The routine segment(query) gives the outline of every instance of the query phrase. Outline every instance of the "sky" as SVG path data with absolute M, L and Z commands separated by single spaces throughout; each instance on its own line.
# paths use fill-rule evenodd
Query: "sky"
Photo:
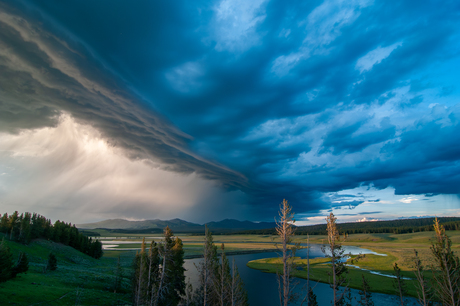
M 231 218 L 256 221 L 273 221 L 284 198 L 291 203 L 298 225 L 325 223 L 324 217 L 332 211 L 340 222 L 349 222 L 433 216 L 460 216 L 460 1 L 380 1 L 328 0 L 324 1 L 232 0 L 208 1 L 76 1 L 0 1 L 0 207 L 2 212 L 36 212 L 54 220 L 81 223 L 117 218 L 132 220 L 179 218 L 200 223 Z

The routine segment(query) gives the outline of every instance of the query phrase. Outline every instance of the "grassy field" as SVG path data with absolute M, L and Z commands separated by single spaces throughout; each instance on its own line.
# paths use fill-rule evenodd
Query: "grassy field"
M 371 250 L 381 254 L 385 254 L 388 256 L 383 256 L 368 254 L 363 258 L 353 264 L 361 268 L 378 272 L 384 274 L 393 274 L 393 264 L 396 262 L 401 269 L 404 277 L 415 279 L 413 271 L 414 267 L 414 249 L 417 250 L 424 266 L 428 267 L 433 263 L 430 249 L 431 243 L 434 238 L 434 232 L 418 232 L 420 233 L 400 234 L 360 234 L 350 235 L 343 244 L 356 246 Z M 356 268 L 350 267 L 348 276 L 350 280 L 350 287 L 357 289 L 361 289 L 361 275 L 364 275 L 369 281 L 372 291 L 390 294 L 395 294 L 395 290 L 393 286 L 393 279 L 388 277 L 376 275 Z M 330 265 L 326 265 L 327 259 L 323 258 L 311 260 L 311 279 L 327 283 L 329 282 Z M 278 258 L 269 258 L 249 262 L 248 267 L 257 269 L 270 273 L 275 273 L 281 266 Z M 459 255 L 460 251 L 460 231 L 448 231 L 447 233 L 453 243 L 453 248 Z M 415 280 L 406 280 L 408 295 L 416 297 Z M 310 237 L 310 243 L 323 244 L 328 237 L 319 235 Z M 307 277 L 305 269 L 295 271 L 294 276 L 303 278 Z M 304 236 L 296 236 L 295 242 L 307 243 L 307 237 Z M 306 260 L 296 259 L 296 264 L 306 267 Z M 431 271 L 426 273 L 428 279 L 432 277 Z
M 95 259 L 80 252 L 68 246 L 41 239 L 32 241 L 29 245 L 25 245 L 11 241 L 5 241 L 13 253 L 14 261 L 18 258 L 19 251 L 25 252 L 29 260 L 29 269 L 27 273 L 20 274 L 15 278 L 0 284 L 0 305 L 131 305 L 130 283 L 131 265 L 136 251 L 126 249 L 136 248 L 140 249 L 143 235 L 121 235 L 117 234 L 102 240 L 115 240 L 129 243 L 119 245 L 115 250 L 105 251 L 102 259 Z M 271 241 L 257 237 L 239 236 L 220 236 L 214 241 L 219 248 L 221 242 L 225 243 L 227 252 L 265 251 L 273 248 Z M 192 257 L 202 254 L 204 236 L 194 236 L 180 235 L 184 242 L 185 256 Z M 121 264 L 124 270 L 123 290 L 113 293 L 114 275 L 119 255 L 121 259 Z M 44 272 L 48 256 L 51 251 L 57 256 L 58 264 L 58 270 Z M 158 236 L 152 236 L 156 242 L 160 240 Z M 147 247 L 152 239 L 146 238 Z M 0 239 L 4 236 L 0 233 Z
M 16 260 L 20 250 L 27 253 L 29 261 L 29 272 L 20 274 L 15 278 L 0 284 L 0 305 L 106 305 L 129 304 L 131 300 L 129 287 L 131 283 L 127 277 L 123 281 L 124 290 L 118 293 L 114 293 L 112 287 L 114 280 L 114 272 L 119 253 L 121 257 L 121 262 L 128 277 L 128 275 L 133 255 L 116 251 L 104 254 L 103 258 L 97 260 L 79 252 L 70 247 L 44 240 L 36 240 L 26 246 L 15 242 L 6 241 Z M 50 250 L 56 255 L 58 262 L 58 270 L 43 272 Z
M 16 260 L 20 251 L 27 253 L 30 263 L 28 272 L 4 283 L 0 283 L 0 305 L 102 305 L 124 305 L 130 303 L 130 282 L 131 264 L 136 251 L 126 249 L 140 248 L 143 235 L 125 235 L 104 233 L 110 243 L 125 242 L 113 250 L 105 251 L 103 257 L 97 260 L 81 253 L 70 247 L 44 240 L 36 240 L 27 246 L 7 240 Z M 385 257 L 372 255 L 367 256 L 356 264 L 363 268 L 388 274 L 392 274 L 392 265 L 396 261 L 403 271 L 403 276 L 412 277 L 413 248 L 417 249 L 425 265 L 429 265 L 431 256 L 429 249 L 434 232 L 424 232 L 411 234 L 364 234 L 350 235 L 344 245 L 354 245 L 389 255 Z M 277 238 L 269 235 L 216 235 L 213 240 L 220 252 L 220 244 L 225 243 L 226 252 L 268 251 L 274 249 L 273 240 Z M 393 294 L 392 279 L 371 274 L 354 268 L 350 268 L 351 287 L 360 288 L 361 274 L 365 274 L 374 290 L 380 292 Z M 185 256 L 192 257 L 202 254 L 204 236 L 178 235 L 184 242 Z M 312 279 L 328 282 L 328 268 L 324 258 L 312 260 Z M 120 256 L 125 275 L 123 283 L 124 291 L 113 293 L 114 273 L 118 256 Z M 262 260 L 248 263 L 249 267 L 269 272 L 275 272 L 278 264 L 278 258 Z M 58 270 L 45 273 L 43 271 L 50 250 L 58 256 Z M 454 249 L 460 252 L 460 231 L 448 233 L 454 243 Z M 310 243 L 322 244 L 326 236 L 310 236 Z M 145 235 L 147 247 L 152 239 L 158 242 L 160 235 Z M 295 236 L 295 242 L 306 243 L 307 236 Z M 409 280 L 409 295 L 415 295 L 414 287 Z M 296 276 L 305 277 L 305 271 L 298 270 Z M 297 259 L 297 264 L 305 264 L 304 260 Z

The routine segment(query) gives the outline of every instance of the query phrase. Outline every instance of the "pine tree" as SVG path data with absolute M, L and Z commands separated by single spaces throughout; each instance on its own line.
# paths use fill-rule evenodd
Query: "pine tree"
M 115 271 L 115 276 L 113 288 L 114 289 L 114 293 L 117 293 L 117 291 L 120 291 L 122 283 L 123 277 L 124 272 L 122 266 L 121 267 L 120 255 L 118 256 L 117 265 Z
M 395 278 L 393 284 L 393 285 L 396 290 L 399 297 L 399 301 L 401 306 L 407 305 L 407 300 L 403 297 L 405 296 L 407 292 L 406 285 L 403 278 L 401 274 L 401 270 L 398 266 L 395 262 L 393 267 Z
M 220 265 L 217 271 L 217 276 L 215 279 L 216 283 L 214 284 L 217 290 L 219 298 L 219 305 L 223 306 L 228 305 L 229 301 L 229 294 L 228 289 L 231 282 L 231 278 L 230 269 L 229 263 L 225 253 L 225 247 L 223 243 L 221 245 L 221 260 Z
M 317 298 L 316 293 L 315 295 L 312 288 L 310 288 L 308 292 L 308 306 L 319 306 L 318 301 L 317 303 Z
M 233 258 L 232 263 L 231 279 L 230 292 L 230 299 L 231 303 L 229 304 L 232 306 L 248 306 L 249 304 L 247 292 L 244 287 L 244 284 L 240 276 L 236 264 L 235 266 L 235 261 Z
M 183 306 L 196 306 L 196 304 L 194 302 L 194 292 L 192 284 L 191 285 L 190 280 L 189 278 L 186 284 L 186 292 L 182 299 L 181 304 Z
M 152 241 L 149 248 L 148 259 L 148 275 L 147 282 L 148 300 L 150 301 L 150 305 L 153 305 L 153 301 L 155 293 L 154 293 L 158 284 L 159 270 L 160 260 L 158 246 L 156 242 Z
M 12 258 L 13 256 L 9 248 L 6 243 L 4 237 L 0 245 L 0 283 L 8 280 L 12 277 L 13 263 Z
M 219 266 L 219 260 L 217 254 L 217 248 L 214 244 L 212 235 L 206 224 L 205 227 L 205 239 L 203 247 L 203 260 L 199 263 L 197 267 L 199 275 L 199 283 L 198 287 L 195 292 L 194 296 L 195 300 L 195 304 L 205 306 L 218 305 L 219 301 L 218 295 L 213 284 L 216 282 L 216 272 Z
M 4 213 L 1 219 L 0 220 L 0 232 L 7 234 L 8 232 L 8 222 L 9 220 L 8 213 Z
M 24 273 L 28 271 L 29 265 L 28 267 L 29 262 L 27 256 L 24 252 L 20 252 L 19 255 L 18 260 L 15 266 L 13 267 L 12 272 L 12 276 L 13 278 L 17 276 L 16 275 L 20 273 Z
M 165 244 L 167 248 L 169 248 L 168 268 L 166 271 L 166 280 L 165 287 L 167 292 L 163 300 L 167 301 L 168 305 L 178 305 L 181 299 L 181 296 L 185 294 L 185 270 L 183 267 L 184 261 L 184 257 L 183 244 L 181 239 L 177 237 L 174 239 L 172 239 L 173 235 L 172 231 L 167 227 L 164 232 L 165 238 Z
M 12 240 L 16 240 L 19 235 L 20 223 L 20 221 L 18 211 L 15 211 L 9 218 L 8 224 L 9 234 L 10 235 L 9 239 Z
M 337 218 L 331 213 L 326 219 L 327 223 L 327 227 L 328 245 L 321 248 L 326 257 L 331 259 L 331 271 L 329 275 L 332 279 L 329 280 L 330 286 L 333 290 L 333 306 L 341 305 L 344 303 L 343 299 L 348 290 L 346 274 L 348 273 L 347 268 L 343 260 L 345 258 L 344 251 L 339 241 L 339 234 L 336 223 Z M 342 293 L 338 293 L 342 285 L 344 288 Z
M 372 299 L 372 295 L 370 289 L 370 287 L 368 281 L 364 276 L 362 273 L 362 288 L 359 292 L 360 298 L 360 300 L 358 300 L 358 304 L 362 306 L 374 306 L 373 300 Z
M 31 213 L 27 212 L 23 214 L 25 215 L 21 215 L 20 228 L 18 240 L 19 241 L 25 244 L 29 244 L 31 237 Z
M 48 257 L 48 259 L 46 269 L 47 270 L 53 271 L 57 269 L 57 260 L 56 256 L 52 253 L 50 253 Z
M 277 271 L 277 276 L 279 287 L 279 302 L 281 306 L 286 306 L 296 298 L 293 292 L 292 277 L 291 273 L 293 269 L 295 253 L 296 248 L 290 249 L 288 245 L 292 242 L 292 238 L 294 234 L 294 214 L 288 201 L 284 199 L 282 203 L 280 204 L 279 219 L 276 223 L 276 232 L 281 241 L 281 245 L 280 249 L 283 267 L 283 271 Z
M 414 260 L 416 270 L 414 271 L 417 281 L 416 285 L 419 304 L 423 306 L 429 306 L 433 305 L 432 301 L 431 300 L 431 291 L 429 287 L 428 281 L 426 279 L 424 275 L 424 268 L 416 250 L 414 250 L 415 255 Z
M 182 295 L 185 295 L 185 269 L 183 268 L 184 260 L 184 254 L 182 241 L 177 237 L 173 240 L 173 234 L 169 227 L 164 228 L 164 241 L 157 247 L 152 242 L 151 249 L 149 253 L 149 263 L 145 269 L 147 272 L 147 278 L 146 282 L 150 288 L 148 290 L 146 296 L 150 295 L 149 300 L 150 305 L 169 305 L 176 306 L 180 301 Z M 145 294 L 140 293 L 140 297 L 145 296 Z
M 353 299 L 350 288 L 346 288 L 344 289 L 343 298 L 336 304 L 339 305 L 348 306 L 352 306 L 353 304 Z
M 456 256 L 451 247 L 452 243 L 450 239 L 447 235 L 443 226 L 439 224 L 437 217 L 434 222 L 434 228 L 436 236 L 436 242 L 431 246 L 432 254 L 434 255 L 439 273 L 435 272 L 437 267 L 432 267 L 433 275 L 435 282 L 434 287 L 438 297 L 444 305 L 452 306 L 456 306 L 460 305 L 460 261 L 458 256 Z
M 134 304 L 137 305 L 142 305 L 146 304 L 147 299 L 147 295 L 149 288 L 147 288 L 148 267 L 147 256 L 145 249 L 145 236 L 142 242 L 140 253 L 136 254 L 133 264 L 134 270 L 133 284 L 133 288 Z
M 312 288 L 310 286 L 310 251 L 309 234 L 307 234 L 307 278 L 306 291 L 307 293 L 301 303 L 301 306 L 302 306 L 305 301 L 307 302 L 307 306 L 316 305 L 317 305 L 316 296 L 313 292 Z

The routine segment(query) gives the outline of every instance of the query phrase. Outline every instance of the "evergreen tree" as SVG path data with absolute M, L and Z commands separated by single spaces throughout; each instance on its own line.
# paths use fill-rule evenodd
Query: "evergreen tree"
M 307 234 L 307 280 L 306 289 L 307 293 L 301 303 L 301 306 L 302 306 L 305 301 L 307 302 L 307 306 L 313 305 L 317 305 L 316 296 L 313 292 L 312 288 L 310 286 L 310 251 L 309 234 Z
M 308 299 L 308 306 L 319 306 L 318 302 L 317 301 L 317 297 L 315 293 L 314 293 L 312 288 L 310 288 L 308 292 L 307 301 Z
M 96 239 L 95 241 L 91 243 L 89 255 L 94 258 L 97 259 L 99 259 L 103 254 L 102 247 L 102 243 L 98 240 Z
M 176 305 L 181 301 L 181 296 L 185 294 L 186 287 L 185 278 L 184 258 L 183 242 L 180 238 L 176 237 L 174 241 L 174 245 L 172 248 L 172 268 L 170 271 L 171 287 L 173 288 L 172 293 L 170 296 L 170 300 L 172 303 L 172 305 Z
M 395 262 L 393 267 L 395 278 L 393 284 L 394 288 L 396 289 L 399 300 L 401 306 L 407 305 L 407 300 L 403 297 L 405 296 L 407 292 L 406 285 L 403 278 L 401 274 L 401 270 Z
M 414 271 L 417 281 L 416 285 L 419 304 L 423 306 L 430 306 L 434 304 L 431 300 L 431 291 L 429 287 L 429 285 L 424 275 L 424 268 L 416 250 L 414 250 L 415 255 L 414 260 L 416 270 Z
M 48 257 L 48 259 L 46 269 L 47 270 L 53 271 L 57 269 L 57 259 L 55 255 L 51 252 Z
M 434 228 L 436 236 L 436 240 L 431 247 L 432 254 L 434 255 L 439 273 L 436 273 L 436 268 L 432 266 L 433 276 L 435 282 L 434 287 L 438 297 L 444 305 L 452 306 L 456 306 L 460 305 L 460 262 L 459 258 L 452 249 L 452 243 L 450 239 L 447 235 L 443 226 L 439 224 L 437 217 L 434 222 Z
M 183 265 L 184 259 L 183 243 L 178 237 L 174 237 L 172 232 L 168 226 L 164 230 L 164 240 L 158 245 L 152 240 L 148 254 L 145 252 L 145 237 L 143 240 L 140 253 L 136 254 L 134 261 L 133 289 L 134 303 L 136 305 L 177 306 L 181 300 L 181 296 L 186 294 L 185 278 Z
M 24 252 L 20 252 L 16 266 L 13 267 L 12 272 L 12 276 L 13 278 L 17 276 L 16 275 L 20 273 L 24 273 L 28 271 L 29 267 L 28 265 L 29 263 L 27 256 Z
M 23 214 L 25 215 L 21 215 L 20 222 L 20 228 L 19 232 L 18 241 L 23 243 L 26 244 L 30 242 L 31 236 L 31 227 L 30 229 L 31 223 L 31 213 L 27 212 Z
M 158 285 L 159 273 L 160 259 L 158 245 L 153 240 L 150 245 L 148 257 L 148 279 L 147 283 L 148 293 L 148 298 L 151 304 L 155 296 L 155 291 Z
M 148 299 L 147 294 L 148 294 L 147 281 L 148 274 L 147 273 L 147 255 L 145 251 L 145 238 L 144 236 L 141 246 L 140 252 L 136 254 L 133 265 L 134 269 L 133 283 L 133 287 L 134 305 L 143 305 L 147 303 Z
M 8 223 L 9 219 L 8 217 L 8 213 L 4 213 L 1 219 L 0 220 L 0 232 L 4 233 L 8 233 Z
M 295 294 L 293 293 L 292 274 L 294 267 L 295 248 L 290 248 L 289 245 L 291 243 L 295 228 L 294 227 L 295 220 L 294 219 L 294 213 L 292 212 L 292 208 L 287 200 L 283 199 L 283 201 L 280 205 L 279 218 L 276 222 L 276 232 L 281 241 L 280 244 L 281 259 L 283 266 L 283 271 L 277 271 L 277 277 L 279 285 L 279 300 L 280 306 L 286 306 L 296 298 Z
M 8 223 L 8 227 L 10 240 L 16 240 L 19 235 L 20 225 L 20 221 L 18 211 L 15 211 L 10 217 Z
M 4 237 L 0 245 L 0 283 L 9 280 L 12 276 L 13 264 L 12 257 L 13 257 L 11 252 L 5 241 Z
M 347 268 L 343 259 L 346 257 L 343 250 L 342 246 L 339 242 L 339 238 L 340 238 L 336 222 L 337 218 L 331 213 L 326 219 L 327 223 L 327 227 L 328 245 L 321 248 L 326 257 L 331 258 L 331 270 L 332 270 L 329 274 L 330 278 L 329 280 L 330 286 L 333 290 L 333 306 L 342 305 L 344 303 L 343 299 L 348 289 L 346 285 L 347 281 L 346 274 L 348 273 Z M 345 286 L 341 294 L 339 291 L 341 286 Z
M 344 290 L 343 297 L 337 304 L 337 305 L 346 306 L 352 306 L 353 304 L 353 299 L 350 288 L 345 288 Z
M 231 276 L 229 262 L 226 256 L 224 242 L 221 245 L 221 260 L 220 265 L 217 271 L 217 275 L 215 284 L 219 298 L 219 305 L 223 306 L 228 305 L 230 300 L 230 296 L 228 291 L 231 280 Z
M 117 293 L 117 291 L 120 291 L 122 283 L 124 271 L 121 265 L 120 259 L 120 255 L 118 256 L 117 265 L 115 271 L 115 276 L 113 288 L 114 289 L 114 293 Z
M 162 263 L 159 272 L 160 275 L 158 285 L 155 294 L 154 305 L 178 305 L 181 299 L 181 295 L 185 295 L 185 278 L 183 265 L 184 261 L 184 254 L 182 241 L 178 238 L 173 239 L 173 234 L 168 225 L 164 230 L 164 241 L 159 248 L 159 253 L 162 258 Z
M 232 270 L 230 292 L 230 298 L 231 302 L 230 305 L 233 306 L 248 306 L 249 304 L 247 292 L 244 287 L 244 284 L 240 276 L 236 264 L 235 266 L 235 261 L 233 258 L 232 265 Z
M 360 298 L 358 301 L 358 304 L 362 306 L 374 306 L 373 300 L 372 299 L 372 295 L 370 289 L 370 287 L 368 281 L 364 276 L 362 273 L 362 288 L 359 292 Z
M 196 306 L 196 304 L 194 302 L 194 293 L 192 284 L 190 283 L 190 279 L 189 279 L 186 284 L 186 291 L 185 295 L 182 299 L 181 304 L 183 306 Z
M 199 284 L 197 289 L 194 295 L 195 300 L 195 304 L 204 306 L 219 305 L 219 300 L 218 295 L 213 284 L 216 282 L 216 272 L 219 266 L 219 260 L 217 254 L 217 248 L 214 244 L 212 235 L 207 226 L 205 226 L 205 239 L 203 249 L 203 259 L 197 267 L 199 274 Z

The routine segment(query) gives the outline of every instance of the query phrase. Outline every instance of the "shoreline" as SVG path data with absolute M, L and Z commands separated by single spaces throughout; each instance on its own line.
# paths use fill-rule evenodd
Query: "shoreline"
M 249 254 L 266 253 L 279 251 L 275 248 L 271 249 L 255 250 L 230 251 L 225 253 L 226 256 L 243 255 Z M 190 259 L 203 258 L 203 255 L 201 254 L 198 254 L 194 255 L 186 255 L 185 254 L 184 259 Z M 221 253 L 219 252 L 218 254 L 220 255 Z

